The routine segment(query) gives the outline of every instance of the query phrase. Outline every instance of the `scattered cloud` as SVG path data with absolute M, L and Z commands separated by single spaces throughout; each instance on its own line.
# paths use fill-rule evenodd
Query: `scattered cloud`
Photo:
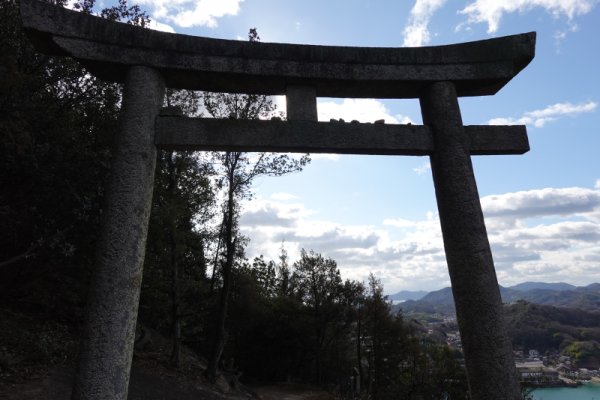
M 590 280 L 597 281 L 600 277 L 599 270 L 590 275 L 582 274 L 581 269 L 592 269 L 593 258 L 600 238 L 600 190 L 596 189 L 572 187 L 570 188 L 548 188 L 487 196 L 481 199 L 488 229 L 488 233 L 500 279 L 507 285 L 540 278 L 544 280 L 563 281 L 585 284 Z M 578 257 L 584 257 L 585 261 L 574 261 Z
M 412 47 L 419 47 L 428 44 L 430 40 L 430 33 L 428 28 L 429 22 L 434 13 L 441 7 L 442 7 L 447 0 L 416 0 L 409 16 L 408 22 L 403 31 L 403 46 Z
M 422 175 L 426 173 L 431 170 L 431 164 L 428 162 L 414 168 L 413 167 L 413 171 L 419 175 Z
M 283 241 L 291 261 L 297 259 L 302 248 L 311 249 L 336 260 L 344 278 L 365 280 L 371 271 L 380 278 L 389 292 L 405 289 L 419 289 L 434 290 L 449 284 L 449 280 L 439 219 L 436 213 L 430 212 L 424 219 L 410 220 L 399 218 L 388 218 L 375 225 L 346 225 L 320 218 L 317 212 L 306 208 L 301 199 L 284 193 L 276 193 L 269 200 L 257 199 L 248 204 L 241 220 L 241 229 L 251 240 L 246 253 L 251 256 L 260 255 L 276 260 Z M 485 196 L 481 201 L 500 284 L 510 285 L 529 280 L 565 281 L 576 284 L 584 284 L 600 280 L 600 271 L 597 267 L 600 254 L 597 244 L 600 240 L 600 182 L 596 182 L 596 187 L 547 188 Z
M 311 161 L 319 160 L 336 161 L 340 160 L 341 156 L 340 154 L 322 153 L 310 153 Z
M 594 101 L 588 101 L 588 102 L 577 104 L 573 104 L 568 102 L 564 103 L 556 103 L 545 108 L 524 113 L 521 117 L 517 118 L 495 118 L 488 121 L 488 124 L 493 125 L 506 125 L 523 124 L 539 128 L 543 127 L 547 123 L 558 119 L 562 117 L 572 117 L 579 114 L 592 112 L 596 110 L 598 103 Z
M 540 8 L 551 14 L 555 18 L 566 17 L 571 23 L 575 17 L 589 13 L 599 2 L 596 0 L 477 0 L 467 5 L 463 10 L 458 12 L 467 16 L 466 25 L 480 23 L 487 23 L 488 27 L 487 32 L 491 34 L 497 32 L 502 18 L 505 14 L 509 14 L 517 12 L 524 13 L 536 8 Z
M 343 119 L 347 122 L 354 120 L 365 123 L 383 119 L 387 123 L 401 124 L 414 123 L 409 117 L 399 115 L 393 116 L 385 105 L 381 101 L 373 99 L 350 99 L 346 98 L 341 103 L 329 100 L 318 100 L 318 117 L 320 121 L 328 121 L 331 119 Z
M 570 188 L 548 188 L 510 193 L 500 195 L 486 196 L 481 199 L 482 207 L 486 216 L 500 218 L 528 218 L 572 215 L 589 213 L 596 209 L 600 208 L 600 191 L 586 188 L 574 187 Z
M 151 8 L 152 19 L 163 21 L 167 21 L 181 27 L 187 28 L 197 26 L 205 26 L 213 28 L 218 25 L 217 20 L 218 19 L 228 15 L 237 15 L 240 10 L 240 4 L 244 0 L 138 0 L 139 4 L 146 5 Z
M 165 32 L 172 33 L 176 33 L 173 27 L 169 25 L 158 22 L 154 20 L 151 20 L 148 26 L 149 29 Z
M 69 9 L 73 10 L 77 9 L 75 7 L 76 4 L 78 4 L 78 0 L 68 0 L 64 6 Z
M 375 121 L 383 119 L 386 123 L 399 124 L 416 124 L 410 117 L 398 114 L 394 116 L 382 101 L 375 99 L 360 99 L 346 98 L 342 100 L 333 100 L 321 98 L 317 98 L 317 102 L 318 120 L 327 122 L 333 119 L 337 120 L 342 119 L 347 122 L 355 120 L 364 123 L 371 123 Z M 273 96 L 273 100 L 277 111 L 285 113 L 287 107 L 286 96 Z M 337 155 L 321 155 L 316 158 L 338 159 Z
M 568 27 L 566 29 L 558 30 L 555 32 L 554 37 L 557 48 L 557 53 L 560 53 L 560 44 L 566 37 L 569 33 L 572 33 L 578 31 L 579 29 L 578 25 L 574 23 L 570 23 Z

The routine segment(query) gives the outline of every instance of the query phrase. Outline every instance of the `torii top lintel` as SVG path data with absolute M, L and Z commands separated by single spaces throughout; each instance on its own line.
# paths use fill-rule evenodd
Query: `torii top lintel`
M 90 72 L 106 80 L 123 82 L 128 65 L 144 65 L 160 71 L 169 87 L 212 91 L 283 95 L 289 85 L 314 87 L 318 97 L 376 98 L 417 98 L 424 86 L 436 81 L 453 81 L 459 96 L 493 95 L 527 65 L 534 58 L 535 44 L 535 32 L 452 45 L 412 48 L 375 48 L 262 43 L 216 39 L 160 32 L 111 21 L 34 0 L 21 0 L 21 14 L 24 27 L 44 51 L 58 55 L 69 55 L 79 60 Z

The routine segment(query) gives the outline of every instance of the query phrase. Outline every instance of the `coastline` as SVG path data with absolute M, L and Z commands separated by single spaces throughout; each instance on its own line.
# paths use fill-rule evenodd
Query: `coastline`
M 531 388 L 529 395 L 532 400 L 581 400 L 600 399 L 600 381 L 591 381 L 591 380 L 574 387 L 545 387 Z
M 522 386 L 526 388 L 536 389 L 547 388 L 575 388 L 584 385 L 589 384 L 600 385 L 600 377 L 593 377 L 589 380 L 572 380 L 567 378 L 561 377 L 558 381 L 546 382 L 538 382 L 540 383 L 532 382 L 523 382 Z
M 556 382 L 534 383 L 530 383 L 522 384 L 523 387 L 528 388 L 534 389 L 553 388 L 575 388 L 585 384 L 585 382 L 566 382 L 562 381 L 560 382 Z M 594 383 L 596 384 L 600 384 L 600 380 Z

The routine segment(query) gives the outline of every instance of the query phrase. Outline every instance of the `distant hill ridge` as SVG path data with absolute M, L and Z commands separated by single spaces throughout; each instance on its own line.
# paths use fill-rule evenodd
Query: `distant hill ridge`
M 576 289 L 577 287 L 573 285 L 566 283 L 559 282 L 559 283 L 532 282 L 525 282 L 506 288 L 509 289 L 523 291 L 527 291 L 537 289 L 548 290 L 563 291 L 567 291 Z
M 590 311 L 600 311 L 600 283 L 595 283 L 579 287 L 565 283 L 524 282 L 510 287 L 500 287 L 501 295 L 504 303 L 513 303 L 520 300 L 543 305 L 574 308 Z M 419 298 L 403 298 L 404 302 L 396 306 L 407 312 L 438 313 L 448 315 L 454 314 L 454 301 L 452 295 L 451 288 L 447 287 L 439 290 L 430 292 Z M 392 300 L 398 300 L 399 295 L 406 292 L 404 291 L 388 297 Z
M 396 293 L 388 296 L 388 299 L 394 301 L 417 300 L 421 299 L 422 298 L 430 292 L 424 291 L 413 291 L 403 290 L 401 291 Z

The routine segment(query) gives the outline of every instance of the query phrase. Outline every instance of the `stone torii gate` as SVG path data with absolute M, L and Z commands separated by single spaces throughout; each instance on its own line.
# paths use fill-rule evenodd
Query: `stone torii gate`
M 72 399 L 126 399 L 127 394 L 157 149 L 198 150 L 223 150 L 402 155 L 430 155 L 430 159 L 446 254 L 472 398 L 476 400 L 515 400 L 521 397 L 510 344 L 503 322 L 501 299 L 470 156 L 490 154 L 521 154 L 529 150 L 525 126 L 463 126 L 457 97 L 493 95 L 526 66 L 534 58 L 535 32 L 455 45 L 415 48 L 366 48 L 259 43 L 211 39 L 159 32 L 105 20 L 33 0 L 20 0 L 23 25 L 39 52 L 75 58 L 98 78 L 125 84 L 120 119 L 120 130 L 114 156 L 96 262 L 89 295 L 87 323 Z M 287 95 L 287 121 L 257 121 L 198 119 L 160 115 L 165 87 L 224 92 Z M 316 97 L 385 98 L 419 98 L 424 126 L 317 122 Z

